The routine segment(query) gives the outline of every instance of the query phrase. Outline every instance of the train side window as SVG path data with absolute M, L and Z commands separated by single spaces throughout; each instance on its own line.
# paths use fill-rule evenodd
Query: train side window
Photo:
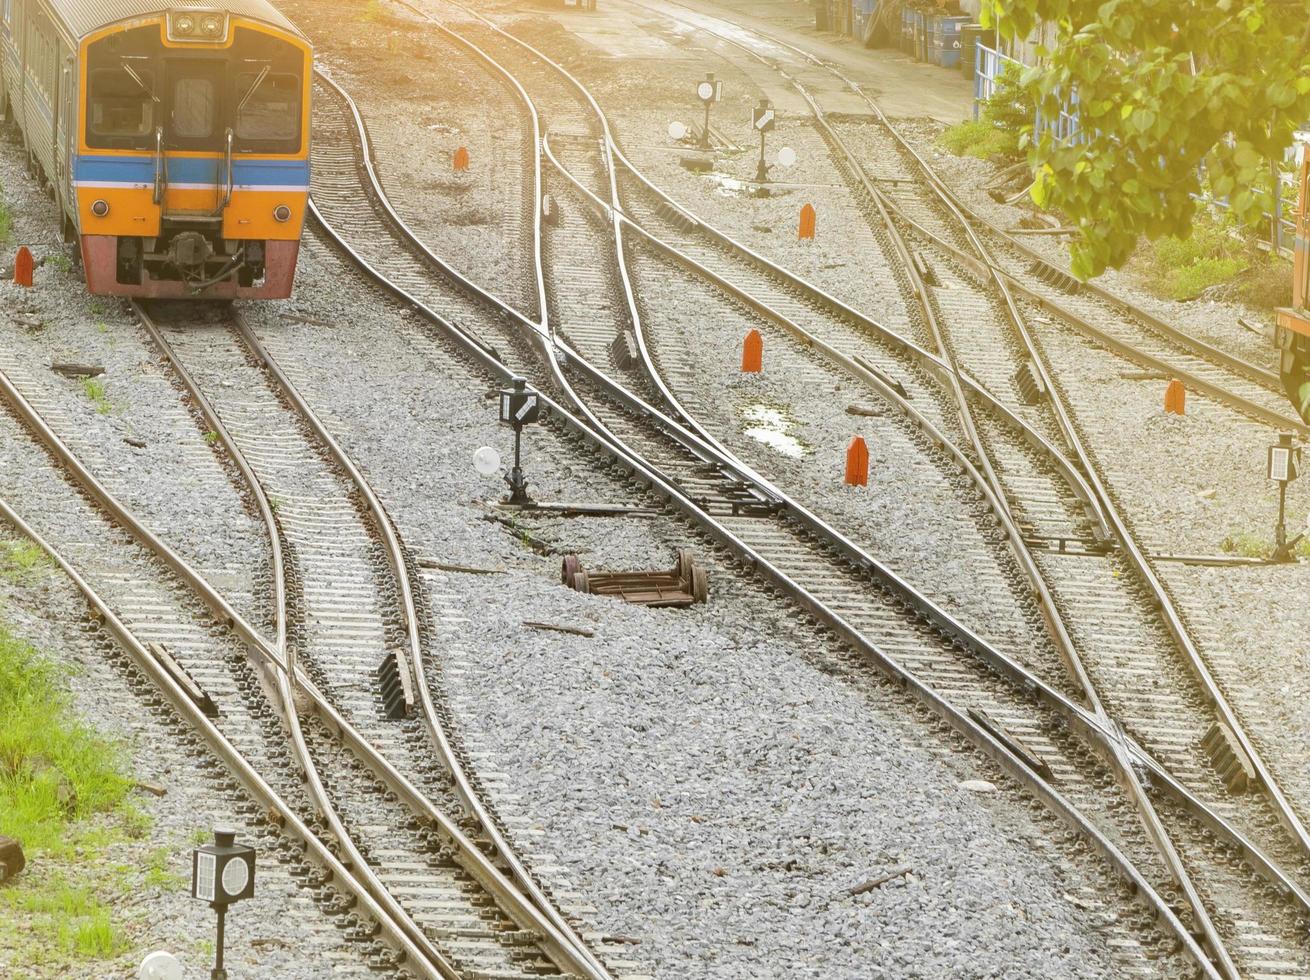
M 172 109 L 172 134 L 185 139 L 202 139 L 213 135 L 216 103 L 216 85 L 212 79 L 191 77 L 180 79 L 174 83 Z
M 238 74 L 235 91 L 246 98 L 238 113 L 236 135 L 240 140 L 259 143 L 299 141 L 301 84 L 297 76 L 285 74 L 267 74 L 261 81 L 259 72 Z
M 153 100 L 150 93 L 154 85 L 153 74 L 147 70 L 137 70 L 137 74 L 144 86 L 128 73 L 120 69 L 112 70 L 93 71 L 90 83 L 88 114 L 88 137 L 101 137 L 98 142 L 144 137 L 151 133 L 153 125 Z

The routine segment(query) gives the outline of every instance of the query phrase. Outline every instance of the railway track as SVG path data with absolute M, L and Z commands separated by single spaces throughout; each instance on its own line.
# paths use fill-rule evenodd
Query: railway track
M 367 944 L 363 959 L 375 967 L 398 967 L 403 960 L 416 967 L 416 976 L 436 976 L 422 967 L 423 955 L 390 910 L 350 873 L 347 862 L 320 836 L 312 794 L 301 781 L 299 765 L 284 729 L 279 664 L 253 655 L 226 624 L 240 617 L 215 594 L 200 597 L 191 589 L 193 570 L 138 523 L 71 453 L 42 416 L 40 387 L 7 356 L 0 360 L 0 385 L 13 414 L 4 418 L 7 440 L 31 456 L 41 485 L 31 487 L 32 499 L 41 499 L 43 514 L 57 513 L 58 520 L 27 518 L 7 503 L 2 508 L 7 521 L 54 556 L 88 601 L 94 620 L 119 642 L 138 667 L 247 792 L 254 805 L 245 814 L 253 822 L 269 821 L 283 830 L 282 847 L 287 855 L 304 861 L 303 873 L 329 912 L 343 913 L 357 907 L 346 926 L 349 937 Z M 209 715 L 194 695 L 197 687 L 214 707 Z
M 1202 726 L 1208 721 L 1205 710 L 1196 711 L 1186 687 L 1201 686 L 1199 701 L 1213 695 L 1212 682 L 1185 636 L 1178 639 L 1200 680 L 1199 685 L 1178 684 L 1173 689 L 1183 688 L 1173 704 L 1162 704 L 1158 693 L 1134 701 L 1131 695 L 1140 694 L 1139 677 L 1171 676 L 1178 682 L 1177 665 L 1152 660 L 1151 654 L 1160 648 L 1160 624 L 1142 618 L 1137 622 L 1121 622 L 1117 636 L 1109 637 L 1109 648 L 1117 651 L 1101 674 L 1111 673 L 1115 714 L 1135 720 L 1147 744 L 1155 747 L 1192 786 L 1204 786 L 1208 780 L 1199 748 L 1207 729 L 1198 729 L 1198 715 Z M 1015 359 L 998 359 L 995 352 L 1020 346 L 1005 331 L 1000 317 L 973 301 L 979 290 L 963 282 L 943 282 L 933 296 L 928 296 L 921 283 L 914 283 L 919 300 L 930 320 L 939 312 L 955 315 L 957 322 L 968 322 L 971 328 L 963 334 L 973 346 L 962 357 L 992 389 L 1008 394 L 1015 405 L 1022 401 L 1011 380 Z M 1161 588 L 1148 572 L 1112 558 L 1111 574 L 1087 574 L 1086 565 L 1073 575 L 1063 568 L 1065 591 L 1076 598 L 1069 604 L 1074 618 L 1100 623 L 1106 619 L 1108 610 L 1132 609 L 1132 595 L 1117 594 L 1112 587 L 1123 571 L 1144 572 L 1149 585 L 1166 608 L 1163 625 L 1176 635 L 1182 628 Z M 894 188 L 903 200 L 914 183 L 905 171 L 878 175 L 886 184 L 872 182 L 861 161 L 824 117 L 821 109 L 798 82 L 798 88 L 809 101 L 849 178 L 858 183 L 870 202 L 881 212 L 882 226 L 895 238 L 900 237 L 889 216 L 889 210 L 921 231 L 926 220 L 922 212 L 906 218 L 907 207 L 904 201 L 890 204 L 882 192 L 882 186 Z M 1287 857 L 1298 864 L 1304 861 L 1304 832 L 1298 816 L 1274 785 L 1267 785 L 1273 811 L 1291 831 L 1293 847 Z M 1251 936 L 1251 925 L 1242 923 L 1240 912 L 1233 916 L 1228 927 L 1235 947 L 1250 957 L 1253 950 L 1259 950 L 1264 939 Z M 897 152 L 913 155 L 913 149 L 898 139 L 899 147 L 879 146 L 872 157 L 884 168 L 896 166 Z M 1051 430 L 1059 429 L 1085 464 L 1088 456 L 1080 451 L 1078 437 L 1069 418 L 1059 418 Z M 1295 942 L 1283 953 L 1283 966 L 1305 971 L 1307 965 Z M 940 215 L 934 215 L 939 221 L 933 241 L 945 245 L 944 237 L 952 232 Z M 1231 724 L 1234 719 L 1231 712 L 1219 697 L 1218 721 Z M 1039 361 L 1040 355 L 1030 343 L 1025 342 L 1018 354 Z M 1051 567 L 1051 555 L 1044 556 L 1046 578 L 1059 582 Z M 911 259 L 903 239 L 894 242 L 903 259 Z M 1112 514 L 1120 538 L 1127 537 L 1122 519 Z M 984 265 L 990 269 L 995 267 L 985 249 L 978 249 Z M 1257 814 L 1251 818 L 1253 827 L 1267 822 L 1268 814 Z M 992 324 L 992 332 L 978 330 L 980 322 Z M 1017 321 L 1018 312 L 1008 300 L 1010 316 Z M 914 198 L 920 212 L 933 210 Z M 1140 560 L 1129 541 L 1127 551 L 1132 558 Z M 955 310 L 943 309 L 952 301 L 943 297 L 954 297 Z M 1024 326 L 1019 322 L 1018 334 L 1026 340 Z M 1247 742 L 1239 728 L 1235 741 Z M 1115 503 L 1101 492 L 1111 511 Z M 1230 962 L 1223 964 L 1230 973 L 1235 969 Z M 1166 633 L 1163 637 L 1166 648 L 1171 637 Z M 1142 644 L 1143 635 L 1154 642 Z M 1089 636 L 1103 643 L 1106 637 Z M 909 270 L 910 278 L 916 278 L 916 271 Z M 1264 953 L 1255 953 L 1259 963 Z M 1212 796 L 1218 803 L 1222 793 Z M 921 158 L 913 157 L 923 167 Z
M 272 537 L 275 565 L 285 565 L 284 615 L 278 618 L 278 645 L 289 649 L 364 741 L 382 751 L 388 763 L 414 787 L 403 793 L 395 815 L 331 828 L 334 833 L 358 840 L 358 853 L 371 856 L 381 894 L 392 896 L 421 932 L 437 945 L 453 973 L 505 977 L 566 972 L 603 976 L 573 935 L 565 935 L 531 907 L 550 905 L 540 892 L 529 902 L 516 895 L 506 880 L 527 875 L 481 800 L 481 791 L 451 738 L 427 683 L 425 621 L 412 563 L 370 487 L 314 417 L 278 364 L 236 313 L 232 323 L 197 324 L 190 310 L 163 327 L 141 309 L 143 322 L 245 477 L 247 489 L 259 500 Z M 499 878 L 485 861 L 472 873 L 422 826 L 406 839 L 402 828 L 434 813 L 447 814 L 473 844 L 498 861 Z M 331 744 L 311 746 L 321 773 L 353 775 L 350 756 Z M 377 694 L 384 661 L 390 698 L 385 702 Z M 398 727 L 390 714 L 415 713 L 417 722 Z M 393 779 L 377 783 L 394 795 Z M 441 767 L 436 773 L 429 762 L 434 751 Z
M 1084 645 L 1093 642 L 1106 644 L 1117 653 L 1101 673 L 1110 673 L 1114 684 L 1116 714 L 1130 718 L 1134 726 L 1170 765 L 1178 769 L 1187 785 L 1205 787 L 1214 806 L 1225 807 L 1231 804 L 1210 771 L 1200 749 L 1206 731 L 1195 731 L 1197 716 L 1207 722 L 1206 712 L 1196 712 L 1183 693 L 1172 703 L 1160 704 L 1154 695 L 1125 705 L 1123 693 L 1135 691 L 1141 676 L 1168 676 L 1170 667 L 1176 680 L 1176 665 L 1149 660 L 1159 642 L 1168 647 L 1170 638 L 1165 628 L 1177 626 L 1166 615 L 1164 624 L 1144 615 L 1118 623 L 1110 636 L 1103 625 L 1110 610 L 1133 609 L 1134 594 L 1114 585 L 1132 562 L 1101 568 L 1088 575 L 1085 565 L 1076 571 L 1066 562 L 1061 563 L 1060 580 L 1070 597 L 1054 612 L 1062 621 L 1065 610 L 1082 623 L 1097 622 L 1099 631 L 1080 637 Z M 1220 970 L 1234 976 L 1237 968 L 1227 946 L 1232 945 L 1239 956 L 1265 964 L 1270 940 L 1258 922 L 1249 920 L 1240 901 L 1225 909 L 1225 921 L 1218 927 L 1212 922 L 1205 898 L 1199 894 L 1186 861 L 1199 868 L 1210 897 L 1222 890 L 1214 863 L 1207 865 L 1205 855 L 1193 847 L 1192 853 L 1182 856 L 1166 832 L 1160 814 L 1141 792 L 1133 791 L 1158 847 L 1193 913 L 1195 927 L 1206 935 L 1211 952 Z M 1304 860 L 1299 820 L 1273 784 L 1266 784 L 1272 799 L 1269 811 L 1258 806 L 1230 809 L 1229 816 L 1239 814 L 1249 832 L 1261 834 L 1279 819 L 1291 830 L 1291 842 L 1271 837 L 1267 842 L 1282 849 L 1281 859 L 1297 864 Z M 939 322 L 936 300 L 917 282 L 916 289 L 942 353 L 953 366 L 952 374 L 958 378 L 954 350 Z M 988 461 L 999 455 L 982 441 L 973 426 L 966 397 L 956 379 L 955 392 L 965 426 L 979 455 Z M 1284 967 L 1304 969 L 1299 957 L 1298 926 L 1294 921 L 1284 936 L 1284 946 L 1278 954 Z M 973 365 L 985 351 L 984 369 L 990 367 L 989 380 L 995 379 L 995 365 L 1006 363 L 992 357 L 992 349 L 1005 337 L 996 331 L 983 346 L 966 351 Z M 911 257 L 876 190 L 868 186 L 870 196 L 883 212 L 884 223 L 908 267 Z M 948 294 L 960 297 L 958 309 L 945 311 L 949 315 L 975 317 L 986 310 L 973 301 L 976 290 L 964 290 Z M 1043 502 L 1061 501 L 1057 486 L 1039 486 Z M 1057 418 L 1051 432 L 1068 438 L 1071 425 L 1067 418 Z M 1104 717 L 1096 688 L 1081 678 L 1098 715 Z M 1062 529 L 1038 526 L 1043 531 L 1057 530 L 1058 535 L 1038 534 L 1039 538 L 1064 541 Z M 1042 582 L 1056 579 L 1049 557 L 1042 572 Z M 1217 713 L 1222 723 L 1233 724 L 1232 715 L 1222 703 Z M 1070 440 L 1081 461 L 1087 463 L 1075 435 Z M 1122 767 L 1127 784 L 1136 782 L 1129 766 Z M 845 152 L 845 146 L 834 132 L 828 131 L 836 146 Z M 1015 469 L 1013 456 L 1000 460 L 1009 466 L 1011 478 Z M 996 475 L 988 474 L 999 493 L 1005 493 Z M 1026 353 L 1037 362 L 1039 354 L 1029 345 Z M 1124 537 L 1124 529 L 1115 515 L 1116 530 Z M 858 168 L 858 161 L 847 152 L 848 163 Z M 1101 558 L 1092 552 L 1078 558 Z M 1245 741 L 1239 729 L 1234 741 Z M 815 105 L 816 115 L 823 123 L 821 110 Z M 1190 828 L 1180 827 L 1178 832 L 1186 834 Z M 585 181 L 579 181 L 579 187 L 586 191 Z M 1111 556 L 1104 559 L 1107 563 L 1117 560 Z M 1179 813 L 1167 815 L 1178 821 Z M 1072 636 L 1066 642 L 1074 648 Z M 615 217 L 616 228 L 622 223 Z M 1233 749 L 1242 751 L 1240 743 Z M 1231 891 L 1225 897 L 1231 902 Z
M 721 493 L 705 492 L 705 485 L 689 490 L 666 476 L 671 473 L 700 471 L 701 478 L 713 480 L 713 467 L 707 467 L 705 458 L 677 460 L 678 455 L 696 443 L 685 430 L 670 441 L 669 434 L 678 430 L 678 425 L 647 406 L 640 406 L 631 394 L 625 394 L 572 351 L 555 341 L 563 356 L 558 359 L 581 376 L 568 387 L 589 400 L 593 413 L 604 415 L 605 432 L 592 434 L 592 438 L 614 449 L 616 443 L 627 444 L 629 461 L 646 479 L 662 489 L 690 515 L 740 554 L 756 569 L 784 584 L 790 593 L 808 601 L 810 610 L 868 652 L 884 660 L 884 667 L 911 680 L 894 661 L 885 657 L 868 635 L 881 629 L 903 649 L 908 643 L 903 610 L 879 623 L 875 614 L 863 628 L 851 626 L 840 614 L 842 610 L 830 608 L 817 586 L 813 591 L 821 593 L 817 597 L 786 573 L 788 566 L 800 576 L 809 560 L 813 571 L 831 569 L 835 556 L 853 562 L 860 568 L 878 570 L 878 565 L 847 542 L 842 543 L 854 555 L 842 556 L 831 534 L 812 536 L 826 538 L 817 544 L 804 540 L 813 534 L 807 527 L 798 531 L 786 526 L 787 521 L 795 521 L 800 510 L 757 478 L 742 480 L 742 474 L 734 461 L 720 457 L 719 465 L 736 471 Z M 1284 877 L 1210 811 L 1201 806 L 1161 770 L 1155 769 L 1178 796 L 1178 806 L 1211 828 L 1203 834 L 1197 848 L 1221 852 L 1233 843 L 1266 872 L 1273 874 L 1291 894 L 1301 894 L 1292 881 Z M 1087 723 L 1089 716 L 1044 687 L 1032 676 L 988 651 L 992 665 L 1007 664 L 1003 669 L 1013 671 L 1026 678 L 1024 683 L 1035 684 L 1052 698 L 1051 703 L 1066 705 L 1075 717 Z M 828 593 L 828 602 L 837 605 L 838 597 L 869 592 L 869 582 L 858 575 Z M 902 602 L 909 596 L 915 596 L 911 604 L 921 611 L 932 606 L 911 590 L 900 592 L 905 587 L 890 575 L 880 579 L 885 590 L 888 582 L 897 583 L 888 591 Z M 963 717 L 925 688 L 920 690 L 924 697 L 958 725 Z M 1275 911 L 1260 909 L 1262 921 L 1271 928 L 1295 928 L 1295 923 L 1273 922 L 1286 907 L 1278 904 Z M 934 608 L 929 618 L 934 630 L 949 632 L 960 628 Z M 923 649 L 923 663 L 945 662 L 953 658 L 942 655 L 940 633 L 935 639 L 939 650 Z M 971 636 L 967 645 L 973 654 L 986 650 L 986 646 Z M 975 740 L 980 733 L 975 725 L 965 720 L 963 727 Z M 485 355 L 486 350 L 471 337 L 464 342 Z M 381 280 L 387 280 L 386 272 L 375 267 L 371 272 Z M 996 746 L 999 742 L 982 732 L 982 742 Z M 714 455 L 705 445 L 695 446 L 702 454 Z M 741 497 L 742 486 L 755 492 L 752 496 Z M 746 534 L 757 535 L 753 543 L 742 540 Z M 1217 836 L 1207 843 L 1204 835 L 1212 831 Z M 605 395 L 610 404 L 600 406 L 600 394 Z M 1120 738 L 1118 744 L 1125 752 L 1129 743 Z M 1036 730 L 1051 730 L 1051 726 L 1038 723 Z M 1026 719 L 1015 717 L 1011 722 L 1022 726 Z M 831 576 L 815 574 L 812 578 L 827 580 Z M 1104 733 L 1095 723 L 1088 730 Z M 380 187 L 373 192 L 380 197 L 386 196 Z M 1108 777 L 1103 770 L 1098 780 L 1103 783 Z M 1249 883 L 1253 892 L 1258 892 L 1260 886 Z M 958 642 L 961 634 L 956 632 L 952 642 Z M 498 316 L 513 312 L 500 309 Z M 1008 757 L 1008 750 L 1002 750 L 1002 758 Z M 1197 961 L 1208 963 L 1202 954 Z M 679 445 L 681 449 L 672 448 L 670 442 Z M 1104 803 L 1098 792 L 1096 802 Z M 778 519 L 784 510 L 787 518 Z

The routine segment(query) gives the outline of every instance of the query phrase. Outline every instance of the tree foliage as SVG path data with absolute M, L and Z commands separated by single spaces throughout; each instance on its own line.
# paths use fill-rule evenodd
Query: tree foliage
M 1046 118 L 1052 118 L 1075 91 L 1085 142 L 1062 146 L 1048 134 L 1032 136 L 1028 149 L 1035 174 L 1032 195 L 1038 205 L 1064 212 L 1082 233 L 1073 248 L 1073 271 L 1084 278 L 1125 262 L 1141 236 L 1188 235 L 1202 189 L 1228 201 L 1237 220 L 1252 226 L 1260 221 L 1268 200 L 1257 188 L 1267 186 L 1269 161 L 1278 159 L 1291 141 L 1293 130 L 1310 115 L 1310 0 L 986 0 L 983 17 L 1010 39 L 1025 40 L 1042 21 L 1056 33 L 1039 66 L 1027 70 L 1021 79 Z

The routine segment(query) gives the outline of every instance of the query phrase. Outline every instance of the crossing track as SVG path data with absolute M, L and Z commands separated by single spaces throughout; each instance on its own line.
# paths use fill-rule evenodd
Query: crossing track
M 139 307 L 137 314 L 243 476 L 244 486 L 257 502 L 271 541 L 282 612 L 277 618 L 277 647 L 298 651 L 305 667 L 322 688 L 331 689 L 342 713 L 370 745 L 386 745 L 388 762 L 416 786 L 401 785 L 410 814 L 397 819 L 454 815 L 464 834 L 495 863 L 496 875 L 481 861 L 477 883 L 484 891 L 468 900 L 461 895 L 472 883 L 461 873 L 448 886 L 421 867 L 422 841 L 369 841 L 365 850 L 376 857 L 383 891 L 394 896 L 423 932 L 435 938 L 458 973 L 505 976 L 563 971 L 582 976 L 608 976 L 527 872 L 482 799 L 482 792 L 462 753 L 454 744 L 428 678 L 427 610 L 420 607 L 422 591 L 414 581 L 414 562 L 369 484 L 308 406 L 279 364 L 233 309 L 215 324 L 198 324 L 192 311 L 173 308 L 167 326 Z M 419 730 L 397 731 L 377 695 L 379 666 L 390 657 L 408 709 L 419 714 Z M 504 910 L 505 922 L 484 922 L 492 903 Z M 522 951 L 534 948 L 539 936 L 549 963 Z M 434 778 L 427 761 L 434 752 L 444 778 Z
M 1020 404 L 1010 381 L 1014 360 L 996 357 L 997 352 L 1016 346 L 1000 331 L 978 329 L 988 318 L 988 309 L 972 299 L 981 292 L 978 288 L 943 288 L 930 296 L 918 274 L 918 254 L 910 254 L 909 247 L 892 222 L 890 212 L 901 218 L 907 209 L 899 203 L 889 203 L 882 190 L 882 186 L 893 187 L 904 198 L 915 183 L 907 173 L 886 173 L 886 185 L 879 185 L 866 173 L 861 161 L 848 148 L 799 81 L 774 63 L 778 70 L 791 79 L 810 104 L 825 136 L 832 143 L 839 169 L 844 169 L 848 178 L 856 182 L 876 211 L 901 260 L 941 351 L 954 363 L 955 353 L 937 319 L 948 320 L 953 313 L 956 322 L 970 325 L 964 333 L 969 338 L 980 338 L 966 359 L 970 368 L 976 368 L 992 389 L 1005 393 L 1014 404 Z M 1115 510 L 1115 502 L 1100 485 L 1088 453 L 1083 450 L 1072 421 L 1056 397 L 1050 400 L 1059 425 L 1051 429 L 1064 440 L 1094 483 L 1116 536 L 1123 544 L 1128 563 L 1112 555 L 1106 559 L 1116 563 L 1115 577 L 1124 566 L 1141 575 L 1154 593 L 1147 598 L 1157 600 L 1163 611 L 1163 623 L 1178 642 L 1200 680 L 1202 705 L 1208 697 L 1216 704 L 1215 715 L 1235 732 L 1235 740 L 1243 745 L 1236 750 L 1241 754 L 1250 744 L 1221 696 L 1216 697 L 1213 682 L 1195 650 L 1170 602 L 1129 536 L 1127 526 Z M 1175 705 L 1160 706 L 1151 695 L 1125 705 L 1121 692 L 1111 699 L 1116 714 L 1135 722 L 1132 727 L 1144 734 L 1144 742 L 1156 750 L 1192 785 L 1208 790 L 1205 782 L 1214 780 L 1212 774 L 1203 772 L 1204 763 L 1197 745 L 1205 733 L 1205 712 L 1188 703 L 1186 677 L 1175 687 L 1183 691 Z M 1128 681 L 1127 694 L 1138 693 L 1135 676 L 1168 676 L 1178 680 L 1178 671 L 1169 671 L 1169 664 L 1153 662 L 1149 653 L 1157 648 L 1159 637 L 1151 637 L 1150 622 L 1132 622 L 1131 629 L 1122 630 L 1120 637 L 1098 638 L 1112 647 L 1120 647 L 1142 635 L 1154 642 L 1142 643 L 1140 638 L 1127 666 L 1127 679 L 1113 677 L 1115 664 L 1111 664 L 1111 680 Z M 1260 964 L 1280 962 L 1298 972 L 1307 970 L 1301 944 L 1294 935 L 1279 956 L 1271 956 L 1264 937 L 1252 934 L 1257 927 L 1246 919 L 1240 908 L 1227 915 L 1226 927 L 1233 936 L 1233 946 L 1250 953 Z M 1065 593 L 1072 592 L 1074 587 L 1083 592 L 1072 605 L 1074 616 L 1078 614 L 1078 603 L 1089 618 L 1104 619 L 1108 612 L 1133 608 L 1133 595 L 1107 595 L 1103 587 L 1097 593 L 1093 588 L 1105 579 L 1095 575 L 1074 575 L 1072 588 L 1065 573 Z M 1305 833 L 1298 815 L 1288 803 L 1257 758 L 1253 764 L 1259 771 L 1272 804 L 1273 812 L 1281 821 L 1289 835 L 1292 848 L 1284 851 L 1285 857 L 1295 865 L 1305 859 Z M 1006 309 L 1024 343 L 1018 357 L 1028 356 L 1041 374 L 1047 390 L 1055 391 L 1015 305 L 999 275 L 997 281 L 1006 300 Z M 982 445 L 973 431 L 967 403 L 956 384 L 956 399 L 973 445 L 984 460 L 991 456 L 1006 462 L 993 448 Z M 1226 972 L 1235 973 L 1234 963 L 1222 951 L 1220 937 L 1203 921 L 1212 949 L 1219 949 L 1217 959 Z M 895 168 L 896 153 L 889 147 L 879 147 L 866 157 L 884 168 Z M 1257 807 L 1246 826 L 1256 832 L 1270 823 L 1267 815 Z M 994 262 L 966 226 L 964 230 L 979 251 L 982 266 L 993 270 Z M 1193 907 L 1202 918 L 1205 914 L 1198 895 L 1192 892 Z M 768 59 L 763 58 L 734 38 L 724 38 L 768 63 Z M 1049 558 L 1045 562 L 1048 579 L 1060 584 L 1060 576 L 1053 575 Z M 947 217 L 953 217 L 963 225 L 962 216 L 952 210 L 947 199 Z M 687 224 L 700 224 L 693 215 L 680 211 Z M 956 297 L 956 310 L 945 309 L 948 301 L 941 297 Z M 967 287 L 969 283 L 945 282 L 942 287 Z M 901 151 L 913 154 L 913 149 L 898 138 Z M 915 155 L 914 160 L 926 171 L 925 163 Z M 948 229 L 940 228 L 937 236 L 949 235 Z M 1220 803 L 1222 793 L 1209 796 Z M 997 487 L 998 495 L 1006 494 L 1003 486 Z M 1203 720 L 1198 731 L 1197 714 Z M 1180 881 L 1186 886 L 1186 876 L 1180 876 Z M 871 109 L 876 112 L 876 106 L 870 101 Z M 662 203 L 672 206 L 666 197 Z M 880 112 L 877 117 L 886 124 Z M 1169 642 L 1170 634 L 1162 638 Z M 1166 842 L 1165 853 L 1170 853 Z
M 659 490 L 700 527 L 739 556 L 745 566 L 781 587 L 819 620 L 907 683 L 934 709 L 1068 817 L 1076 813 L 1021 761 L 1018 739 L 1008 734 L 1004 721 L 990 732 L 906 671 L 873 637 L 911 651 L 910 661 L 953 667 L 957 677 L 962 662 L 994 679 L 998 669 L 1011 678 L 1009 698 L 1020 688 L 1065 718 L 1057 725 L 1040 721 L 1033 725 L 1019 713 L 1009 720 L 1016 726 L 1044 734 L 1069 725 L 1084 732 L 1095 750 L 1081 749 L 1083 754 L 1147 765 L 1202 834 L 1196 850 L 1219 855 L 1233 845 L 1304 909 L 1304 895 L 1295 884 L 1213 812 L 1201 804 L 1102 718 L 1075 704 L 993 650 L 817 518 L 707 440 L 641 400 L 589 362 L 559 336 L 482 293 L 483 314 L 463 321 L 469 332 L 461 331 L 437 308 L 418 302 L 433 324 L 459 342 L 491 369 L 507 377 L 513 367 L 496 363 L 491 350 L 514 345 L 516 335 L 545 340 L 556 352 L 547 361 L 554 389 L 568 402 L 586 399 L 586 423 L 555 402 L 553 417 L 621 458 L 639 479 Z M 370 182 L 378 223 L 399 241 L 408 237 L 366 164 L 370 152 L 361 126 L 352 141 L 362 176 Z M 1078 815 L 1073 817 L 1149 901 L 1159 897 L 1112 843 Z M 1108 803 L 1099 789 L 1087 798 L 1100 809 L 1118 810 L 1116 831 L 1143 844 L 1133 806 Z M 374 277 L 400 296 L 417 301 L 390 279 L 384 262 L 365 264 Z M 1265 923 L 1296 914 L 1280 899 L 1259 909 Z M 1180 943 L 1208 973 L 1215 969 L 1188 934 Z M 1114 769 L 1102 769 L 1087 781 L 1087 786 L 1112 783 Z M 325 231 L 350 252 L 353 242 L 324 222 Z M 1163 911 L 1160 922 L 1181 937 L 1173 911 Z M 843 599 L 859 594 L 864 618 Z M 424 293 L 439 306 L 449 302 L 431 288 Z M 451 276 L 455 292 L 470 293 L 466 284 Z M 1256 894 L 1263 887 L 1248 880 L 1242 887 Z M 1154 861 L 1148 845 L 1142 849 L 1142 861 Z M 998 713 L 1019 711 L 1006 703 Z M 410 240 L 409 250 L 423 248 Z

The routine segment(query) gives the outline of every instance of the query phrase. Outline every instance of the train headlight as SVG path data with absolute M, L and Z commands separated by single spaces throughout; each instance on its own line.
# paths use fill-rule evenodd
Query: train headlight
M 200 26 L 201 33 L 206 37 L 215 38 L 220 37 L 223 32 L 223 21 L 221 17 L 216 15 L 207 15 L 202 18 Z
M 177 35 L 192 35 L 195 31 L 195 21 L 192 16 L 183 14 L 176 17 L 174 21 L 174 30 Z
M 285 205 L 279 205 L 274 209 L 273 214 L 275 220 L 281 223 L 285 223 L 289 221 L 292 215 L 291 209 Z
M 102 199 L 97 199 L 91 206 L 91 211 L 96 217 L 103 218 L 109 213 L 110 208 L 108 202 Z

